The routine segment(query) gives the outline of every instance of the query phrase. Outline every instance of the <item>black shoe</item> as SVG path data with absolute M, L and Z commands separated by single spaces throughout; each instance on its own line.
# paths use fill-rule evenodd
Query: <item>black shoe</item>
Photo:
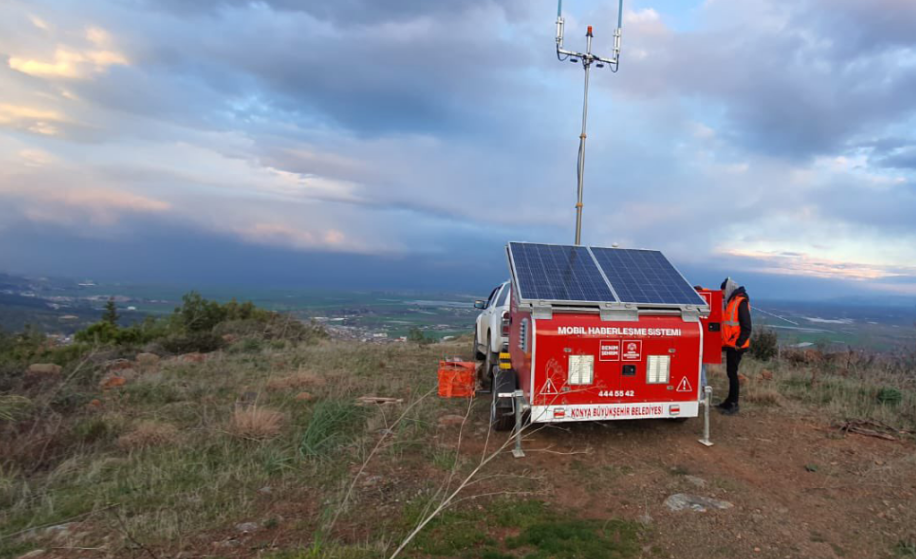
M 731 405 L 724 407 L 719 408 L 720 413 L 724 415 L 730 416 L 738 414 L 739 410 L 739 404 L 731 404 Z
M 727 401 L 724 401 L 715 406 L 720 410 L 725 409 L 731 407 L 731 403 Z

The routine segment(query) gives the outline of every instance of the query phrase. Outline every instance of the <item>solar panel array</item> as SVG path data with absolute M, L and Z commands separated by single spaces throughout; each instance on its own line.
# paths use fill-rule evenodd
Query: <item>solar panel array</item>
M 591 247 L 592 252 L 618 296 L 621 302 L 680 305 L 684 304 L 705 305 L 705 302 L 693 288 L 673 266 L 661 252 L 652 250 L 637 250 Z
M 520 298 L 525 299 L 591 302 L 614 301 L 614 296 L 601 274 L 594 260 L 586 247 L 521 243 L 509 243 L 516 271 Z
M 704 301 L 662 254 L 658 251 L 510 242 L 509 250 L 521 299 L 580 302 L 614 302 L 659 305 L 706 305 Z

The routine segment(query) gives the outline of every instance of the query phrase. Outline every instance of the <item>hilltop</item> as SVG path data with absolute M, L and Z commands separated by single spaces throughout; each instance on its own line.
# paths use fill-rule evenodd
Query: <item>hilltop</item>
M 698 445 L 701 422 L 634 421 L 531 429 L 524 443 L 529 456 L 518 460 L 506 451 L 506 435 L 488 431 L 486 400 L 448 400 L 437 398 L 435 369 L 440 357 L 471 357 L 469 340 L 432 344 L 375 344 L 327 339 L 320 335 L 286 337 L 273 329 L 235 329 L 214 352 L 173 353 L 154 343 L 145 347 L 97 346 L 61 362 L 62 369 L 28 370 L 5 362 L 0 447 L 0 557 L 256 557 L 270 558 L 385 557 L 486 459 L 490 460 L 404 550 L 404 557 L 904 557 L 914 552 L 916 517 L 916 404 L 911 361 L 873 359 L 849 354 L 843 360 L 808 350 L 771 362 L 747 361 L 743 413 L 735 418 L 712 416 L 713 448 Z M 726 510 L 670 510 L 669 497 L 682 493 L 729 503 Z M 721 394 L 725 375 L 713 368 L 711 381 Z

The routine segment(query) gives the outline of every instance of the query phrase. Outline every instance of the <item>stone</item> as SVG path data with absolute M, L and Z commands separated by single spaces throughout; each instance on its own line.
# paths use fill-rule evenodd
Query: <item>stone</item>
M 270 486 L 264 486 L 258 490 L 258 493 L 266 495 L 268 495 L 272 494 L 272 487 Z
M 52 364 L 37 363 L 29 366 L 27 370 L 26 376 L 35 379 L 41 379 L 52 378 L 60 376 L 62 369 L 60 365 Z
M 460 425 L 464 423 L 466 419 L 465 416 L 452 414 L 453 415 L 446 415 L 439 418 L 438 422 L 440 426 L 449 426 Z
M 765 369 L 761 371 L 760 376 L 763 380 L 772 380 L 773 378 L 773 374 L 770 370 Z
M 638 519 L 638 521 L 645 527 L 650 527 L 653 521 L 653 518 L 647 513 L 642 514 Z
M 44 556 L 46 553 L 46 551 L 42 549 L 36 549 L 29 552 L 19 556 L 17 559 L 35 559 Z
M 86 407 L 90 410 L 97 410 L 102 408 L 102 402 L 98 399 L 94 399 L 88 403 Z
M 680 493 L 669 496 L 664 503 L 670 510 L 675 511 L 691 510 L 698 512 L 705 512 L 709 509 L 725 510 L 733 507 L 733 503 L 700 496 Z
M 244 534 L 253 533 L 259 530 L 260 526 L 259 524 L 252 522 L 245 522 L 236 525 L 235 527 L 236 531 Z
M 748 382 L 748 377 L 744 375 L 739 373 L 738 375 L 738 379 L 740 383 L 744 383 Z
M 206 359 L 206 355 L 198 352 L 193 352 L 195 353 L 190 353 L 181 355 L 179 359 L 183 362 L 188 363 L 203 363 Z
M 313 395 L 307 392 L 301 392 L 295 396 L 295 400 L 300 401 L 310 401 L 314 399 Z
M 235 343 L 239 339 L 237 335 L 231 334 L 224 334 L 222 337 L 223 341 L 227 343 L 227 344 L 231 344 Z
M 157 368 L 161 360 L 159 356 L 153 353 L 145 353 L 139 353 L 136 357 L 136 361 L 140 368 L 144 370 L 151 370 Z
M 125 377 L 114 375 L 108 375 L 104 377 L 100 383 L 100 389 L 107 390 L 120 387 L 125 385 L 127 381 Z

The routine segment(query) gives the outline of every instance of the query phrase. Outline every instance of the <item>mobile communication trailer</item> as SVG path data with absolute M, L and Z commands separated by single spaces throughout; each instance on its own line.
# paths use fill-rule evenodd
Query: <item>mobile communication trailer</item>
M 506 364 L 493 370 L 491 421 L 496 429 L 510 430 L 523 409 L 532 423 L 547 423 L 631 419 L 690 418 L 699 415 L 701 365 L 721 361 L 721 341 L 717 314 L 711 315 L 721 293 L 709 290 L 696 291 L 660 251 L 650 250 L 511 242 L 505 247 L 511 276 L 510 329 Z

